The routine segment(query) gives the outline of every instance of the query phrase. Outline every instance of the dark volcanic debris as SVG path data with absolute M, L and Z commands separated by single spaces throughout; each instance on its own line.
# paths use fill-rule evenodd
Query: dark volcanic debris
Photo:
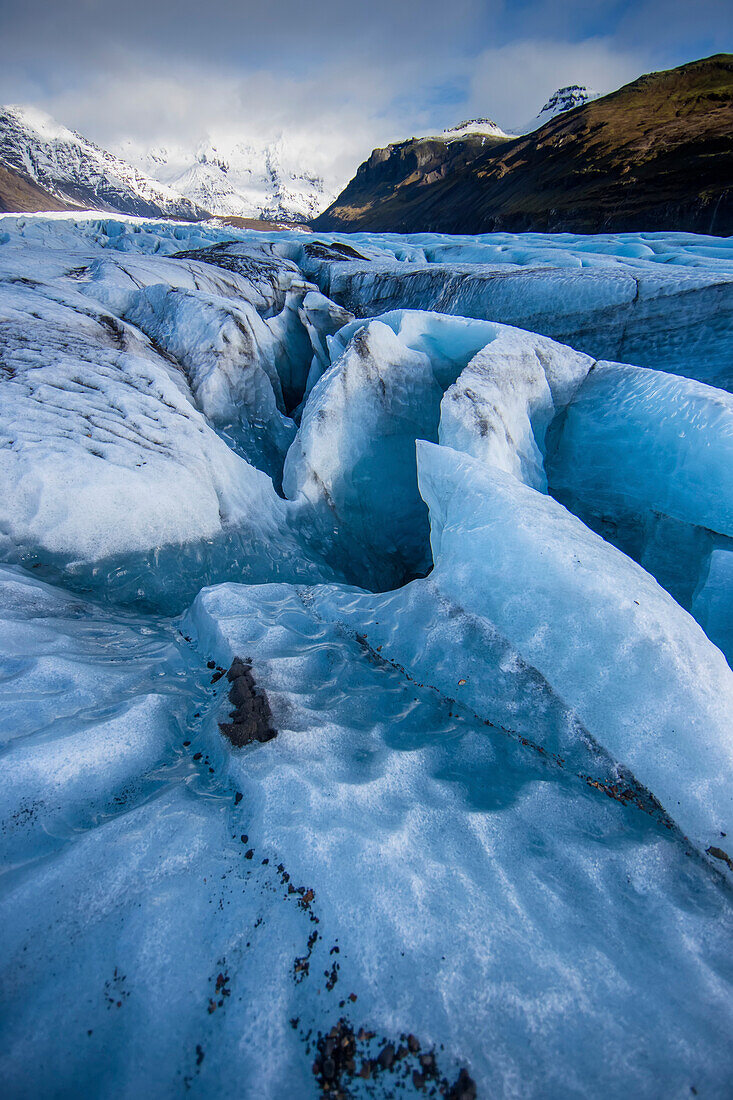
M 235 657 L 226 675 L 230 685 L 228 697 L 234 708 L 229 714 L 230 722 L 218 723 L 222 734 L 236 747 L 242 747 L 255 741 L 264 743 L 277 736 L 267 695 L 263 690 L 256 688 L 250 663 Z
M 316 1042 L 316 1054 L 312 1067 L 322 1095 L 330 1100 L 345 1100 L 352 1095 L 349 1087 L 352 1081 L 361 1080 L 371 1082 L 377 1089 L 372 1095 L 393 1096 L 395 1088 L 404 1089 L 406 1084 L 426 1096 L 445 1097 L 449 1100 L 477 1100 L 476 1086 L 466 1068 L 462 1068 L 453 1084 L 440 1071 L 435 1053 L 431 1051 L 418 1055 L 420 1044 L 414 1036 L 402 1036 L 398 1046 L 384 1038 L 376 1041 L 375 1033 L 361 1028 L 356 1032 L 347 1018 L 341 1018 L 327 1033 L 319 1033 Z
M 123 1002 L 129 997 L 130 993 L 125 987 L 126 975 L 120 973 L 117 967 L 115 967 L 112 979 L 106 981 L 104 985 L 104 998 L 107 1009 L 122 1007 Z
M 727 852 L 720 848 L 715 846 L 711 846 L 706 849 L 706 853 L 715 858 L 723 862 L 733 871 L 733 861 L 730 857 Z

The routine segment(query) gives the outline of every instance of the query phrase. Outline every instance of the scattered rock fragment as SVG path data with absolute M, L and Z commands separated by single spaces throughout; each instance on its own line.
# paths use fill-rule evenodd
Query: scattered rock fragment
M 371 1082 L 369 1095 L 376 1097 L 393 1097 L 396 1089 L 404 1089 L 407 1083 L 425 1095 L 446 1097 L 450 1100 L 477 1100 L 476 1084 L 463 1067 L 453 1083 L 440 1072 L 435 1052 L 428 1051 L 416 1057 L 422 1046 L 414 1035 L 402 1036 L 403 1043 L 395 1050 L 395 1044 L 382 1037 L 377 1048 L 371 1045 L 377 1036 L 361 1027 L 356 1034 L 348 1019 L 342 1017 L 328 1032 L 319 1035 L 316 1041 L 317 1053 L 312 1067 L 322 1095 L 330 1100 L 341 1100 L 351 1096 L 350 1083 L 357 1079 Z
M 460 1072 L 457 1080 L 448 1093 L 449 1100 L 476 1100 L 477 1096 L 477 1091 L 475 1083 L 464 1067 Z
M 391 1068 L 395 1061 L 395 1049 L 393 1044 L 387 1043 L 380 1052 L 377 1058 L 377 1061 L 381 1069 L 385 1070 Z
M 311 258 L 338 261 L 357 259 L 362 261 L 369 260 L 351 246 L 340 242 L 326 242 L 316 241 L 305 244 L 304 249 L 305 254 Z
M 725 863 L 732 872 L 733 870 L 733 861 L 729 855 L 721 848 L 715 846 L 711 846 L 706 849 L 706 853 L 715 858 Z
M 226 675 L 230 685 L 228 697 L 234 708 L 229 714 L 230 722 L 218 723 L 222 734 L 236 747 L 242 747 L 255 741 L 264 743 L 277 736 L 277 731 L 274 727 L 272 715 L 266 693 L 256 688 L 250 664 L 235 656 Z

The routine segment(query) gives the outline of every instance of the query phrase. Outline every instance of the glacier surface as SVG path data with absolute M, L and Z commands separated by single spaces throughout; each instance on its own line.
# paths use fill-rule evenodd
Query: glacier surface
M 727 1097 L 733 1069 L 733 926 L 733 495 L 733 245 L 693 234 L 416 236 L 272 233 L 89 215 L 0 217 L 0 813 L 2 957 L 1 1072 L 8 1096 L 453 1097 Z

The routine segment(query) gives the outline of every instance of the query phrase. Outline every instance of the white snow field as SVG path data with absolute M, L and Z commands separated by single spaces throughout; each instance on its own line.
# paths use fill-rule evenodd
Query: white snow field
M 0 1077 L 8 1097 L 364 1097 L 643 1098 L 729 1097 L 733 1070 L 733 847 L 733 244 L 687 234 L 438 236 L 262 234 L 216 226 L 88 215 L 0 217 L 0 927 Z

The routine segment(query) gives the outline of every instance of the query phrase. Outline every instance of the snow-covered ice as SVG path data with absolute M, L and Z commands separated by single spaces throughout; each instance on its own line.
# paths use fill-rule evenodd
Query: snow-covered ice
M 121 142 L 114 151 L 141 171 L 215 215 L 301 223 L 313 218 L 333 201 L 346 183 L 345 179 L 329 170 L 328 157 L 317 143 L 292 142 L 284 134 L 273 140 L 234 140 L 225 135 L 207 137 L 194 145 L 143 146 L 133 141 Z
M 183 1096 L 523 1097 L 727 1097 L 731 1078 L 733 822 L 733 548 L 731 357 L 733 250 L 727 241 L 684 234 L 443 236 L 260 234 L 226 227 L 90 215 L 0 217 L 0 920 L 3 929 L 0 1073 L 10 1096 Z M 255 714 L 277 734 L 257 739 Z
M 418 308 L 498 321 L 538 332 L 600 359 L 622 361 L 681 374 L 727 389 L 733 388 L 730 342 L 733 289 L 733 249 L 727 239 L 661 233 L 588 236 L 496 233 L 474 238 L 437 235 L 355 234 L 349 238 L 352 247 L 363 252 L 365 260 L 341 257 L 339 263 L 316 258 L 303 265 L 323 291 L 361 317 L 401 308 Z

